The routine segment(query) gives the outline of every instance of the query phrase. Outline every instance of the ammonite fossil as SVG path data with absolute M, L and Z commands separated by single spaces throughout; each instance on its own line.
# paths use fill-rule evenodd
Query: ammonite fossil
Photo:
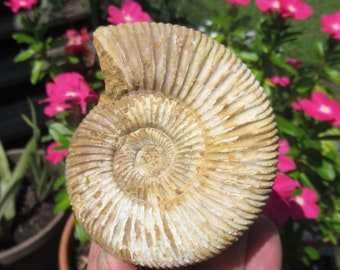
M 94 32 L 95 42 L 105 79 L 106 89 L 97 106 L 90 112 L 77 129 L 73 138 L 66 167 L 67 187 L 75 215 L 89 236 L 108 252 L 119 258 L 137 265 L 162 268 L 193 264 L 210 258 L 234 243 L 248 228 L 258 216 L 268 197 L 276 171 L 277 159 L 277 131 L 272 109 L 261 87 L 247 67 L 225 47 L 196 31 L 180 26 L 152 23 L 133 23 L 114 26 L 101 27 Z

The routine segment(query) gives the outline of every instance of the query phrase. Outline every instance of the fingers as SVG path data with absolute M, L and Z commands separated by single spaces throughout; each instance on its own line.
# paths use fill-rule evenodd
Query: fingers
M 225 251 L 219 255 L 208 261 L 198 265 L 193 269 L 204 270 L 244 270 L 245 259 L 246 255 L 248 234 L 244 234 L 235 244 L 230 247 Z M 257 269 L 259 268 L 254 268 Z
M 206 269 L 213 270 L 251 270 L 255 269 L 260 270 L 277 270 L 281 269 L 282 254 L 280 238 L 277 230 L 273 223 L 265 217 L 260 217 L 253 225 L 249 232 L 242 236 L 239 241 L 229 248 L 224 252 L 211 260 L 198 265 L 195 269 L 206 270 Z
M 119 260 L 114 257 L 107 254 L 103 251 L 102 250 L 99 254 L 98 260 L 97 263 L 97 270 L 136 270 L 139 269 L 135 266 L 123 261 Z
M 119 260 L 105 253 L 97 244 L 93 243 L 92 242 L 89 254 L 88 270 L 137 270 L 138 268 L 126 262 L 122 261 Z
M 282 257 L 282 250 L 281 243 L 278 231 L 274 224 L 270 220 L 265 217 L 259 218 L 250 231 L 248 236 L 247 253 L 246 251 L 247 256 L 245 260 L 246 269 L 265 269 L 277 270 L 281 269 Z
M 265 270 L 269 269 L 273 270 L 277 270 L 281 269 L 282 253 L 280 238 L 277 229 L 270 220 L 265 217 L 260 217 L 246 234 L 241 237 L 240 240 L 221 254 L 206 262 L 196 265 L 194 269 L 205 270 L 246 270 L 261 269 Z M 128 263 L 119 260 L 105 253 L 99 246 L 92 242 L 89 257 L 88 270 L 137 270 L 138 268 Z

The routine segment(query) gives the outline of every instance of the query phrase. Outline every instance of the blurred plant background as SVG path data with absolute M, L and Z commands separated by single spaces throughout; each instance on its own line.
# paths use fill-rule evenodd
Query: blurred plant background
M 263 212 L 279 226 L 284 252 L 283 269 L 311 269 L 319 259 L 323 246 L 338 246 L 340 227 L 340 157 L 339 150 L 340 128 L 340 66 L 340 1 L 298 0 L 206 0 L 168 1 L 164 0 L 118 1 L 108 0 L 76 1 L 68 0 L 50 1 L 26 0 L 27 6 L 14 9 L 15 0 L 5 1 L 16 15 L 17 30 L 12 36 L 21 47 L 14 59 L 16 63 L 30 63 L 30 89 L 44 93 L 37 103 L 48 117 L 42 126 L 44 144 L 49 145 L 47 159 L 54 164 L 63 163 L 74 130 L 86 114 L 96 103 L 100 94 L 104 89 L 103 78 L 93 46 L 91 32 L 100 25 L 124 23 L 128 21 L 149 21 L 178 24 L 194 28 L 208 35 L 231 50 L 248 65 L 263 87 L 275 111 L 280 140 L 278 172 L 269 202 Z M 70 207 L 65 187 L 65 177 L 55 180 L 54 189 L 58 191 L 56 198 L 56 211 L 65 211 Z M 67 22 L 67 15 L 83 16 L 81 12 L 73 15 L 76 6 L 87 15 L 79 23 Z M 76 231 L 78 238 L 86 238 L 79 227 Z

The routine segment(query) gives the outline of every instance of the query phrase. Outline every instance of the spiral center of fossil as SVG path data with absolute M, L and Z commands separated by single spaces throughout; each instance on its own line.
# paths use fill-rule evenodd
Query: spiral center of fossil
M 141 178 L 147 181 L 158 181 L 171 165 L 173 163 L 175 155 L 175 148 L 170 138 L 162 131 L 152 128 L 141 128 L 127 135 L 127 136 L 123 145 L 117 153 L 115 166 L 117 170 L 119 170 L 118 165 L 123 163 L 129 171 L 133 172 L 134 177 Z
M 151 144 L 143 146 L 139 151 L 138 150 L 136 155 L 135 164 L 136 168 L 141 175 L 146 176 L 150 176 L 150 177 L 159 175 L 162 171 L 166 170 L 167 168 L 170 164 L 170 159 L 163 155 L 162 154 L 162 150 L 158 146 Z
M 120 100 L 119 110 L 115 111 L 116 118 L 125 120 L 114 124 L 119 125 L 121 136 L 119 142 L 112 140 L 114 146 L 113 165 L 113 182 L 123 191 L 130 196 L 151 204 L 156 204 L 174 199 L 187 191 L 200 173 L 205 151 L 204 133 L 195 115 L 183 105 L 175 100 L 152 93 L 136 93 Z

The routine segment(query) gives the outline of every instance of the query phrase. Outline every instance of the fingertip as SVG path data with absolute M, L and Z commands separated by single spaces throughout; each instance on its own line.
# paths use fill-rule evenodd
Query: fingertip
M 127 262 L 123 261 L 120 260 L 108 254 L 103 251 L 101 251 L 98 258 L 97 265 L 97 269 L 100 270 L 136 270 L 139 269 L 135 266 Z
M 92 242 L 90 247 L 88 263 L 87 268 L 87 270 L 93 270 L 97 269 L 97 259 L 102 249 L 100 246 L 93 242 Z
M 110 255 L 103 251 L 103 250 L 100 246 L 93 242 L 92 241 L 89 253 L 89 258 L 87 270 L 135 270 L 139 269 L 135 266 L 129 263 L 120 260 Z
M 261 216 L 255 223 L 249 232 L 248 238 L 247 253 L 246 251 L 247 256 L 245 261 L 246 265 L 246 269 L 259 269 L 258 266 L 261 265 L 262 269 L 266 269 L 277 270 L 281 269 L 282 259 L 282 250 L 280 236 L 277 228 L 267 217 Z

